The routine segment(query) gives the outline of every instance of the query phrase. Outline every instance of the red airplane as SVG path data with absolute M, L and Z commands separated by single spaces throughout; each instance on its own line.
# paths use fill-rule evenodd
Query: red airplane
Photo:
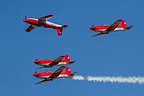
M 77 72 L 71 73 L 71 72 L 70 68 L 66 66 L 66 67 L 65 66 L 61 66 L 61 67 L 57 69 L 54 73 L 52 72 L 47 72 L 37 73 L 37 72 L 34 74 L 32 75 L 34 76 L 41 79 L 45 79 L 41 81 L 36 83 L 37 84 L 41 84 L 45 82 L 51 81 L 58 78 L 70 78 L 74 76 Z M 61 72 L 65 69 L 64 68 L 66 68 L 66 70 L 65 72 Z
M 39 66 L 44 66 L 36 69 L 49 68 L 54 66 L 66 66 L 69 65 L 75 62 L 75 60 L 74 61 L 70 61 L 70 58 L 69 55 L 67 54 L 65 56 L 60 56 L 60 57 L 58 57 L 57 59 L 54 60 L 51 60 L 52 59 L 38 60 L 37 59 L 34 61 L 35 64 L 39 65 Z M 65 59 L 63 59 L 64 57 Z M 62 59 L 63 59 L 63 60 Z
M 56 30 L 58 34 L 58 36 L 61 36 L 62 34 L 62 30 L 69 25 L 63 25 L 55 24 L 51 22 L 47 21 L 49 19 L 53 17 L 55 15 L 47 15 L 49 16 L 45 16 L 38 19 L 32 18 L 25 18 L 25 20 L 23 20 L 24 22 L 30 24 L 30 25 L 26 30 L 26 32 L 29 32 L 35 28 L 38 27 L 52 28 Z
M 109 32 L 114 32 L 123 31 L 127 30 L 133 27 L 134 26 L 127 26 L 126 22 L 127 21 L 123 20 L 120 19 L 116 21 L 110 26 L 105 25 L 97 26 L 91 26 L 90 29 L 94 31 L 100 32 L 100 33 L 93 36 L 91 37 L 93 38 L 107 34 L 111 33 Z M 122 23 L 121 24 L 121 25 L 118 24 Z M 119 25 L 119 26 L 118 27 L 118 25 Z

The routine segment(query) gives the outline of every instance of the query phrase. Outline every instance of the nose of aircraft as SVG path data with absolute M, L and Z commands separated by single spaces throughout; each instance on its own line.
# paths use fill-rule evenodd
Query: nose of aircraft
M 38 74 L 33 74 L 33 76 L 38 77 Z
M 37 63 L 37 61 L 34 61 L 34 63 Z
M 92 26 L 89 28 L 92 30 L 95 28 Z
M 33 61 L 35 62 L 33 63 L 36 63 L 37 65 L 38 61 L 37 59 Z
M 26 18 L 24 21 L 23 19 L 23 22 L 27 22 Z
M 33 75 L 33 76 L 38 77 L 38 75 L 36 71 Z

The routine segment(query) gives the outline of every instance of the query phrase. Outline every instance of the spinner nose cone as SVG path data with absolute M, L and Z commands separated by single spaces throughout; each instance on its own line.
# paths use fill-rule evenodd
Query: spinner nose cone
M 90 26 L 90 28 L 88 29 L 94 30 L 94 26 Z
M 33 74 L 33 76 L 38 77 L 40 76 L 37 74 Z
M 33 76 L 38 77 L 39 76 L 36 71 L 33 75 Z
M 35 64 L 37 64 L 37 61 L 34 61 Z
M 23 19 L 23 22 L 27 22 L 26 18 L 24 21 Z
M 32 75 L 36 77 L 37 75 L 38 74 L 34 74 Z
M 35 64 L 38 64 L 38 59 L 37 59 L 33 61 Z

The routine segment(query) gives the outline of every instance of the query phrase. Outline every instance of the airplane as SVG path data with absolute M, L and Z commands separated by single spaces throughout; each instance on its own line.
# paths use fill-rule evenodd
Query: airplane
M 62 33 L 63 29 L 67 27 L 69 25 L 61 25 L 57 24 L 47 21 L 49 19 L 53 17 L 55 15 L 51 14 L 51 15 L 44 16 L 38 19 L 32 18 L 26 18 L 25 16 L 25 20 L 22 21 L 31 25 L 26 29 L 26 32 L 29 32 L 33 30 L 34 28 L 39 27 L 52 28 L 56 30 L 58 34 L 58 36 L 62 36 Z
M 124 20 L 118 19 L 118 20 L 114 22 L 111 26 L 104 25 L 98 26 L 91 26 L 90 29 L 97 32 L 101 32 L 100 33 L 93 36 L 92 37 L 92 38 L 96 38 L 96 37 L 108 34 L 111 32 L 114 32 L 125 31 L 130 29 L 134 26 L 127 26 L 126 21 Z M 118 24 L 122 23 L 121 24 L 121 25 Z
M 40 79 L 45 79 L 41 81 L 36 83 L 37 84 L 41 84 L 45 82 L 52 81 L 55 79 L 60 78 L 64 78 L 71 79 L 77 72 L 72 73 L 69 67 L 67 66 L 62 66 L 58 68 L 54 73 L 52 72 L 46 72 L 38 73 L 36 72 L 32 75 Z M 65 69 L 63 68 L 66 68 L 66 71 L 65 72 L 61 72 Z
M 71 61 L 69 55 L 67 54 L 64 56 L 59 56 L 57 59 L 53 60 L 49 59 L 41 60 L 36 59 L 34 62 L 36 64 L 40 66 L 44 66 L 36 69 L 50 68 L 54 66 L 65 66 L 70 65 L 76 61 L 74 60 L 75 61 Z

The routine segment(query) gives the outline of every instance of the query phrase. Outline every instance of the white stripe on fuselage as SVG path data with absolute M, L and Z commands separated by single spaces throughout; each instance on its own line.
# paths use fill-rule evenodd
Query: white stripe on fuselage
M 128 29 L 122 28 L 116 28 L 112 31 L 124 31 Z M 107 29 L 103 29 L 99 30 L 94 31 L 96 32 L 102 32 L 106 30 Z
M 58 27 L 62 27 L 62 25 L 57 24 L 47 21 L 46 20 L 46 24 L 47 24 Z
M 126 29 L 122 28 L 115 28 L 114 32 L 115 31 L 124 31 Z
M 26 18 L 29 19 L 38 21 L 38 19 L 32 18 Z
M 60 62 L 56 65 L 58 66 L 62 66 L 65 65 L 63 66 L 69 65 L 68 62 Z M 37 65 L 43 66 L 47 66 L 51 63 L 47 63 L 43 64 L 39 64 Z
M 53 23 L 48 21 L 46 21 L 46 25 L 47 24 L 58 27 L 62 27 L 62 25 Z M 27 18 L 30 19 L 37 20 L 38 22 L 38 19 L 32 18 Z

